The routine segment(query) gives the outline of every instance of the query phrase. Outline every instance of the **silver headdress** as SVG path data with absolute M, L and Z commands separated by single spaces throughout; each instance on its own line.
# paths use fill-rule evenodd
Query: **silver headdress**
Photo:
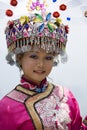
M 62 58 L 62 63 L 66 58 L 65 51 L 67 40 L 68 26 L 66 26 L 64 25 L 59 17 L 59 13 L 56 11 L 52 13 L 51 12 L 47 13 L 46 12 L 44 5 L 45 5 L 44 3 L 42 4 L 38 0 L 35 2 L 33 2 L 32 1 L 31 6 L 27 7 L 28 9 L 33 11 L 34 10 L 41 10 L 41 12 L 39 13 L 36 12 L 27 16 L 21 16 L 19 19 L 8 21 L 7 26 L 5 30 L 7 46 L 8 50 L 8 54 L 6 58 L 8 61 L 8 63 L 12 64 L 14 63 L 14 59 L 13 61 L 12 57 L 14 54 L 18 54 L 23 53 L 32 49 L 32 47 L 37 48 L 35 49 L 40 48 L 44 49 L 47 53 L 51 52 L 60 55 Z

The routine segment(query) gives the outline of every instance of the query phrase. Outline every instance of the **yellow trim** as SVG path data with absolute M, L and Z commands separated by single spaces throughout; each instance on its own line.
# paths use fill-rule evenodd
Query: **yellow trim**
M 22 87 L 23 86 L 17 86 L 16 89 L 26 94 L 31 95 L 33 95 L 37 92 L 34 92 Z
M 29 97 L 25 103 L 26 106 L 33 120 L 33 122 L 35 126 L 36 130 L 43 130 L 43 128 L 40 118 L 35 110 L 34 106 L 36 102 L 37 102 L 46 97 L 50 94 L 53 89 L 53 85 L 49 84 L 46 90 L 47 91 L 42 92 L 44 93 L 39 93 L 31 97 Z

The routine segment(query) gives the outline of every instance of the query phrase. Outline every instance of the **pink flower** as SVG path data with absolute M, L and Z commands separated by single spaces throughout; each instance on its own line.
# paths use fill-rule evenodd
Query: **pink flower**
M 39 10 L 37 9 L 42 10 L 44 9 L 44 4 L 40 4 L 40 2 L 38 1 L 34 2 L 32 2 L 32 5 L 30 7 L 33 11 L 34 9 Z

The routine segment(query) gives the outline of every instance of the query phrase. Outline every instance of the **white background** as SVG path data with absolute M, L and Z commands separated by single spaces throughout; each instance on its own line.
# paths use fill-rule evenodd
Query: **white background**
M 80 107 L 81 113 L 81 114 L 84 118 L 85 115 L 87 115 L 87 17 L 84 17 L 84 11 L 87 10 L 87 0 L 61 0 L 61 3 L 65 3 L 64 2 L 67 4 L 68 8 L 66 12 L 61 12 L 62 16 L 63 14 L 64 19 L 67 17 L 69 17 L 72 19 L 69 21 L 65 20 L 63 21 L 68 24 L 70 28 L 69 36 L 68 37 L 67 48 L 68 58 L 68 62 L 65 64 L 60 63 L 57 67 L 53 68 L 52 72 L 49 76 L 49 80 L 50 80 L 56 84 L 62 85 L 65 86 L 71 90 L 75 96 L 78 101 Z M 4 29 L 7 21 L 9 18 L 6 17 L 4 13 L 6 8 L 10 7 L 9 6 L 9 0 L 0 0 L 0 98 L 1 98 L 11 90 L 18 84 L 20 79 L 20 75 L 19 71 L 17 67 L 13 66 L 12 67 L 6 63 L 5 57 L 7 53 L 6 44 L 4 33 Z M 15 18 L 16 16 L 18 11 L 20 7 L 20 6 L 17 7 L 15 11 Z M 27 0 L 19 0 L 19 5 L 21 4 L 22 7 L 22 3 Z M 58 7 L 56 2 L 54 7 L 52 6 L 54 11 L 54 8 Z M 23 7 L 22 10 L 23 12 Z

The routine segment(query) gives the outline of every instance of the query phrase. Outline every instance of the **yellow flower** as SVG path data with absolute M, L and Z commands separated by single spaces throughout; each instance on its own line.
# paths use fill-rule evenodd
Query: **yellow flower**
M 40 8 L 39 5 L 38 7 L 37 5 L 36 10 L 38 10 L 39 12 Z
M 61 24 L 62 23 L 62 19 L 58 18 L 56 20 L 57 23 Z
M 25 16 L 21 16 L 20 19 L 20 21 L 22 25 L 28 23 L 30 19 L 28 18 L 30 17 Z

